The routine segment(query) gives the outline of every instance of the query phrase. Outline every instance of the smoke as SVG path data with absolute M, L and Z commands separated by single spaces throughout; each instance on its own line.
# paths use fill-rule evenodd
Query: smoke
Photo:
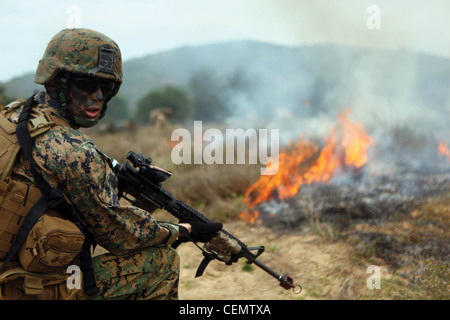
M 340 110 L 350 109 L 352 121 L 362 124 L 368 134 L 372 136 L 375 142 L 371 152 L 373 167 L 379 170 L 397 169 L 401 167 L 417 170 L 435 170 L 449 165 L 439 161 L 437 153 L 437 144 L 443 140 L 450 144 L 450 127 L 448 123 L 450 112 L 450 99 L 448 89 L 450 85 L 450 60 L 412 52 L 405 50 L 382 50 L 332 45 L 319 45 L 315 46 L 289 48 L 276 46 L 262 50 L 239 70 L 243 78 L 248 80 L 246 90 L 231 90 L 227 92 L 226 100 L 233 113 L 227 120 L 227 126 L 232 127 L 274 128 L 280 131 L 280 144 L 284 145 L 289 141 L 297 141 L 300 135 L 313 138 L 323 138 L 337 123 L 337 116 Z
M 260 23 L 266 27 L 262 30 L 266 35 L 265 40 L 272 36 L 274 27 L 278 31 L 283 31 L 283 36 L 278 35 L 278 43 L 288 43 L 295 45 L 337 44 L 352 46 L 394 50 L 404 48 L 414 51 L 446 57 L 450 57 L 450 42 L 441 40 L 439 34 L 450 27 L 448 16 L 450 4 L 447 0 L 433 0 L 426 2 L 419 0 L 376 0 L 342 0 L 338 1 L 320 0 L 313 1 L 305 0 L 262 1 L 256 0 L 251 0 L 247 3 L 255 14 L 254 24 Z M 379 14 L 380 29 L 374 30 L 367 28 L 367 22 L 373 13 L 369 8 L 375 6 L 378 10 Z M 277 22 L 277 27 L 267 23 L 269 19 Z

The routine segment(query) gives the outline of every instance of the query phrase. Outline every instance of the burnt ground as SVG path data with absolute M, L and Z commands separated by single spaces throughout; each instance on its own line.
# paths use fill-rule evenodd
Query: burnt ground
M 212 265 L 203 278 L 192 277 L 202 256 L 192 248 L 181 248 L 180 253 L 184 259 L 181 293 L 181 298 L 209 299 L 448 299 L 449 260 L 450 236 L 450 174 L 437 174 L 433 175 L 405 175 L 394 177 L 378 177 L 365 182 L 350 185 L 329 183 L 305 186 L 295 197 L 285 201 L 273 201 L 260 204 L 257 208 L 260 213 L 260 223 L 232 222 L 230 231 L 251 245 L 265 244 L 267 251 L 260 257 L 274 268 L 289 273 L 303 285 L 303 292 L 299 295 L 284 291 L 272 278 L 257 268 L 248 271 L 244 263 L 238 266 Z M 366 283 L 368 277 L 367 268 L 370 264 L 380 266 L 382 273 L 382 286 L 380 290 L 368 290 Z

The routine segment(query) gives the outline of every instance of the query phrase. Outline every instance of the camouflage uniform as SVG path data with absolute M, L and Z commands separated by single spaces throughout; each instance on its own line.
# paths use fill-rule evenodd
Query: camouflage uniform
M 109 157 L 102 153 L 89 138 L 77 129 L 94 125 L 105 115 L 108 101 L 117 94 L 123 80 L 122 65 L 120 49 L 114 41 L 102 33 L 87 29 L 63 29 L 51 39 L 37 69 L 34 81 L 39 84 L 45 85 L 47 90 L 35 95 L 36 104 L 33 108 L 32 118 L 44 113 L 53 117 L 57 124 L 34 140 L 33 157 L 44 178 L 52 187 L 61 191 L 73 209 L 78 220 L 92 235 L 95 241 L 109 252 L 91 259 L 100 292 L 90 297 L 83 293 L 79 295 L 79 299 L 174 299 L 178 298 L 179 258 L 177 252 L 170 246 L 178 238 L 179 226 L 156 221 L 150 213 L 136 207 L 120 205 L 118 195 L 118 181 L 112 169 Z M 81 80 L 84 86 L 80 87 L 82 92 L 93 92 L 89 86 L 93 81 L 95 90 L 101 89 L 103 93 L 102 106 L 97 116 L 87 119 L 74 112 L 75 103 L 73 84 Z M 36 185 L 28 162 L 22 154 L 15 163 L 11 177 L 28 185 Z M 9 120 L 16 124 L 24 105 L 14 110 Z
M 34 81 L 45 86 L 47 91 L 38 93 L 31 99 L 8 106 L 4 113 L 11 122 L 19 124 L 16 138 L 21 138 L 20 146 L 26 151 L 33 151 L 28 159 L 22 154 L 16 159 L 16 140 L 6 137 L 2 140 L 9 150 L 0 152 L 8 162 L 8 175 L 13 151 L 14 168 L 8 182 L 1 181 L 3 196 L 0 209 L 7 213 L 4 219 L 0 219 L 3 235 L 0 242 L 2 251 L 8 255 L 1 268 L 5 267 L 18 248 L 24 249 L 23 235 L 28 233 L 36 219 L 48 208 L 64 213 L 67 207 L 49 206 L 51 196 L 62 194 L 73 209 L 79 228 L 92 236 L 96 243 L 109 251 L 92 259 L 93 268 L 100 291 L 94 295 L 80 294 L 78 299 L 174 299 L 178 298 L 179 258 L 177 252 L 170 246 L 177 240 L 180 229 L 189 241 L 208 242 L 223 226 L 219 223 L 202 223 L 186 219 L 178 225 L 158 222 L 148 212 L 137 207 L 120 205 L 118 194 L 118 180 L 112 169 L 111 159 L 100 151 L 90 139 L 77 129 L 94 125 L 105 115 L 108 101 L 116 95 L 123 81 L 122 65 L 120 49 L 114 41 L 102 33 L 87 29 L 63 29 L 51 39 L 37 69 Z M 80 258 L 86 281 L 85 291 L 90 291 L 91 270 L 84 259 L 86 251 L 82 249 Z M 30 107 L 33 127 L 38 127 L 33 147 L 29 142 L 30 134 L 26 134 L 27 125 L 26 121 L 30 120 Z M 28 274 L 30 280 L 29 287 L 36 294 L 43 281 L 37 276 Z M 5 118 L 1 118 L 3 134 L 11 135 L 14 131 Z M 43 193 L 41 200 L 28 201 L 30 189 L 32 200 L 37 193 Z M 24 211 L 25 204 L 33 205 L 40 204 L 36 210 Z M 39 170 L 31 170 L 30 157 L 34 160 Z M 11 280 L 13 292 L 22 290 Z M 39 128 L 40 121 L 48 127 Z M 39 171 L 46 183 L 35 172 Z M 60 198 L 52 198 L 61 204 Z M 54 120 L 44 122 L 42 118 Z M 8 129 L 3 128 L 6 121 Z M 40 188 L 28 188 L 33 185 Z M 31 252 L 35 256 L 42 254 Z
M 73 207 L 79 220 L 93 235 L 96 242 L 110 252 L 93 258 L 93 266 L 100 292 L 91 298 L 96 299 L 140 298 L 177 299 L 179 268 L 179 258 L 176 251 L 169 246 L 178 238 L 178 227 L 175 225 L 157 222 L 149 213 L 137 207 L 120 205 L 118 197 L 118 181 L 110 166 L 109 158 L 101 152 L 89 138 L 70 124 L 69 117 L 64 108 L 46 92 L 40 92 L 36 96 L 38 104 L 34 109 L 34 114 L 46 113 L 52 115 L 59 124 L 35 139 L 35 145 L 33 149 L 33 156 L 44 177 L 52 187 L 59 189 Z M 28 163 L 23 156 L 18 159 L 13 170 L 12 178 L 34 185 Z M 20 111 L 20 107 L 10 118 L 10 122 L 17 122 Z M 89 298 L 85 295 L 80 295 L 80 299 Z

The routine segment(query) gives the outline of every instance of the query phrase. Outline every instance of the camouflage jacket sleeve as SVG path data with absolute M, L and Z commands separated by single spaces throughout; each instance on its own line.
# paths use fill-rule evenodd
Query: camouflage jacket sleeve
M 157 222 L 151 214 L 139 208 L 133 206 L 120 204 L 118 197 L 118 180 L 108 163 L 107 159 L 100 153 L 92 142 L 78 137 L 70 137 L 70 148 L 68 145 L 69 135 L 64 133 L 51 137 L 46 143 L 45 139 L 36 145 L 35 152 L 36 161 L 44 171 L 52 184 L 62 191 L 71 203 L 80 220 L 92 233 L 98 244 L 115 254 L 119 254 L 149 246 L 172 244 L 178 236 L 178 228 L 174 225 Z M 63 148 L 50 147 L 56 141 L 67 145 Z

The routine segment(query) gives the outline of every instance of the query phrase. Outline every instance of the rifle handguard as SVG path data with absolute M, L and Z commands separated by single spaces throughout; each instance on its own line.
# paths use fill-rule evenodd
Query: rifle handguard
M 236 240 L 232 239 L 222 232 L 218 232 L 210 241 L 206 243 L 204 247 L 206 251 L 212 252 L 216 254 L 219 260 L 224 261 L 227 265 L 237 261 L 237 256 L 240 252 L 242 248 Z

